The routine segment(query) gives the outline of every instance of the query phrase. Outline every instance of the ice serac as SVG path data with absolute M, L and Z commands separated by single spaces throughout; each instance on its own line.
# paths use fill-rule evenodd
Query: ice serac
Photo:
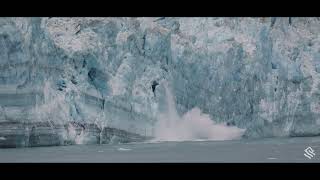
M 178 115 L 189 114 L 196 107 L 216 122 L 246 130 L 243 137 L 250 138 L 289 136 L 311 136 L 320 135 L 320 21 L 316 18 L 293 18 L 291 26 L 286 18 L 279 18 L 271 28 L 271 18 L 166 18 L 0 18 L 0 147 L 15 147 L 91 143 L 104 143 L 142 141 L 153 135 L 159 114 L 164 114 L 167 106 L 164 82 L 168 82 L 174 96 Z

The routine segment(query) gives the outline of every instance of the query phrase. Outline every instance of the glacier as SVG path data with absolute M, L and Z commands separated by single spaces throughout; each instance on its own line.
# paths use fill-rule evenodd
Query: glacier
M 131 18 L 127 17 L 93 18 L 76 17 L 68 18 L 46 17 L 28 18 L 0 18 L 0 147 L 24 147 L 75 144 L 94 144 L 145 141 L 159 134 L 159 122 L 163 114 L 169 114 L 168 86 L 173 97 L 177 119 L 185 119 L 192 124 L 182 131 L 192 131 L 193 127 L 202 129 L 196 123 L 213 121 L 214 127 L 210 131 L 219 131 L 219 128 L 225 129 L 227 134 L 213 139 L 244 138 L 315 136 L 320 135 L 320 18 L 291 18 L 291 25 L 285 17 L 278 18 L 271 27 L 271 18 L 196 17 L 192 18 L 173 17 L 157 18 L 145 17 Z

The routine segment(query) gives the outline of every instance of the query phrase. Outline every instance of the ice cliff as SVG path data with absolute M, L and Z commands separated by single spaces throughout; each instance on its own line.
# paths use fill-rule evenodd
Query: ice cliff
M 164 82 L 168 83 L 173 95 L 177 112 L 181 116 L 195 108 L 206 114 L 215 122 L 227 126 L 245 129 L 243 138 L 254 138 L 288 136 L 320 136 L 320 20 L 316 18 L 292 18 L 292 25 L 288 24 L 288 18 L 278 18 L 271 28 L 271 18 L 168 18 L 0 18 L 0 146 L 21 146 L 75 143 L 96 143 L 111 142 L 123 135 L 124 139 L 129 137 L 153 136 L 159 114 L 168 111 Z M 122 133 L 133 133 L 126 136 Z M 120 129 L 124 132 L 114 132 Z

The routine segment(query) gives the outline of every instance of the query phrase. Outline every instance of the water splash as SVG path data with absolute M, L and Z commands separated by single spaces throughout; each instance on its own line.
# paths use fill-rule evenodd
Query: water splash
M 155 126 L 155 141 L 175 141 L 198 140 L 223 140 L 240 139 L 243 134 L 245 130 L 237 127 L 228 126 L 224 124 L 219 124 L 210 119 L 210 116 L 207 114 L 203 114 L 199 108 L 194 108 L 189 111 L 180 117 L 176 110 L 175 99 L 170 90 L 167 83 L 164 83 L 167 105 L 168 108 L 166 113 L 163 113 L 158 116 L 158 120 Z
M 75 143 L 76 144 L 86 144 L 90 139 L 88 137 L 86 132 L 85 132 L 82 128 L 80 132 L 77 131 L 76 127 L 75 127 L 71 124 L 69 124 L 68 129 L 68 139 Z

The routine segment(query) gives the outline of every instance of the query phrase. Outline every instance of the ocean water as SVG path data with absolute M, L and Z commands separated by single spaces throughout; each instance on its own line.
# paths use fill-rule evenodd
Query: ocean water
M 320 162 L 320 137 L 304 137 L 300 138 L 275 138 L 255 140 L 239 140 L 217 141 L 185 141 L 179 142 L 175 141 L 167 142 L 153 142 L 109 145 L 79 145 L 65 146 L 47 147 L 25 148 L 0 149 L 0 162 L 63 162 L 75 162 L 79 163 L 94 162 L 116 162 L 114 163 L 123 162 L 135 163 L 152 162 L 204 162 L 264 162 L 270 163 L 275 162 Z M 309 147 L 312 148 L 315 155 L 310 159 L 304 156 L 305 152 L 304 150 Z

